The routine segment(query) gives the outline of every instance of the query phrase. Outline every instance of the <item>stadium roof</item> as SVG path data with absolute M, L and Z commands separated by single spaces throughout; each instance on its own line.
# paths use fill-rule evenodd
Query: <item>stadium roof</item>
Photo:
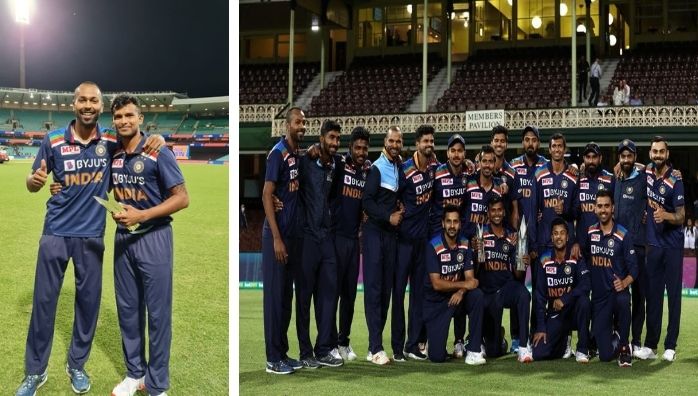
M 225 96 L 202 98 L 189 98 L 183 93 L 169 92 L 128 92 L 138 98 L 144 111 L 170 111 L 200 113 L 212 113 L 209 115 L 220 115 L 222 110 L 227 114 L 229 98 Z M 74 93 L 70 91 L 59 91 L 13 88 L 0 88 L 0 108 L 54 111 L 71 111 Z M 109 106 L 110 102 L 115 96 L 126 92 L 104 92 L 105 108 Z

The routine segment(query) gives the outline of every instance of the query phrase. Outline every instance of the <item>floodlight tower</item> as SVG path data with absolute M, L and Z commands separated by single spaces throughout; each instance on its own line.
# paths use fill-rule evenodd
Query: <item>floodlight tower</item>
M 29 17 L 32 4 L 32 0 L 13 0 L 15 15 L 15 21 L 19 24 L 20 34 L 20 88 L 26 88 L 26 82 L 25 53 L 25 28 L 29 23 Z

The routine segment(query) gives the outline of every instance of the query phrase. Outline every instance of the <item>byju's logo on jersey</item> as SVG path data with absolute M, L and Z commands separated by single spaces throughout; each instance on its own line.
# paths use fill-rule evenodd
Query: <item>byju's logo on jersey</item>
M 61 155 L 64 156 L 75 155 L 80 154 L 81 150 L 82 149 L 78 146 L 62 146 L 61 149 Z
M 102 144 L 98 144 L 95 149 L 95 153 L 98 154 L 96 155 L 102 157 L 106 155 L 107 151 L 106 147 Z
M 592 234 L 591 237 L 591 241 L 595 242 L 599 242 L 600 240 L 600 235 L 598 234 Z
M 112 168 L 123 168 L 123 159 L 119 158 L 120 159 L 114 159 L 112 163 Z
M 133 168 L 134 172 L 139 173 L 143 172 L 144 168 L 144 163 L 142 160 L 138 160 L 134 163 Z
M 344 183 L 348 185 L 352 185 L 352 179 L 349 175 L 345 175 L 344 178 Z
M 76 169 L 76 167 L 75 160 L 65 160 L 64 163 L 64 171 L 68 172 L 77 170 Z

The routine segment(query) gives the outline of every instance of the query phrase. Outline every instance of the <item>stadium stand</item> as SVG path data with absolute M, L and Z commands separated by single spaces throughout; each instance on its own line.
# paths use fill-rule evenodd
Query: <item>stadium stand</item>
M 240 104 L 273 103 L 283 103 L 286 101 L 288 92 L 288 64 L 270 64 L 260 65 L 256 64 L 254 65 L 240 65 L 239 75 L 240 83 L 239 94 Z M 318 63 L 299 63 L 294 65 L 294 95 L 297 96 L 301 94 L 308 84 L 317 74 L 320 68 Z
M 320 92 L 320 95 L 313 97 L 307 114 L 311 116 L 346 115 L 389 113 L 405 112 L 407 107 L 414 97 L 420 93 L 422 81 L 422 56 L 408 55 L 400 55 L 388 57 L 370 57 L 356 58 L 347 72 L 343 75 L 339 76 Z M 430 57 L 428 76 L 429 82 L 438 73 L 442 66 L 442 61 L 436 57 Z
M 698 93 L 698 70 L 694 66 L 698 61 L 698 46 L 692 43 L 663 43 L 659 44 L 641 44 L 633 51 L 624 55 L 620 60 L 606 93 L 611 98 L 614 88 L 618 83 L 623 78 L 631 88 L 631 97 L 636 95 L 644 105 L 678 105 L 695 104 Z
M 246 211 L 246 215 L 248 222 L 248 229 L 240 232 L 240 251 L 255 252 L 261 251 L 261 236 L 264 219 L 264 214 L 263 210 L 255 209 L 250 209 L 249 205 L 245 205 L 249 208 Z
M 464 111 L 473 110 L 560 107 L 567 107 L 571 96 L 570 79 L 569 48 L 536 48 L 536 57 L 532 58 L 527 48 L 500 50 L 483 50 L 470 58 L 457 69 L 456 75 L 450 87 L 438 101 L 435 111 Z

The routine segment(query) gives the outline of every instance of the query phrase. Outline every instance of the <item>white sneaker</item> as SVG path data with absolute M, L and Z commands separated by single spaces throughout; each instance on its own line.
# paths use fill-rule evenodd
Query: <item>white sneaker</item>
M 481 344 L 481 353 L 484 358 L 486 358 L 487 357 L 485 345 L 483 344 Z
M 657 356 L 655 352 L 651 349 L 647 347 L 643 347 L 633 354 L 634 356 L 635 357 L 641 360 L 648 360 L 648 359 L 652 360 L 657 359 Z
M 533 361 L 531 349 L 528 347 L 520 346 L 518 352 L 518 361 L 521 363 L 529 363 Z
M 454 345 L 454 349 L 453 356 L 455 358 L 463 358 L 465 350 L 464 344 L 461 342 L 459 342 Z
M 390 360 L 387 355 L 384 351 L 380 351 L 375 354 L 373 354 L 371 358 L 371 362 L 378 365 L 386 365 L 390 363 Z
M 486 359 L 484 357 L 482 353 L 475 352 L 469 351 L 465 351 L 467 352 L 466 354 L 465 363 L 469 365 L 482 365 L 486 363 Z
M 575 354 L 576 362 L 585 364 L 588 363 L 589 363 L 589 357 L 588 355 L 578 351 Z
M 567 359 L 571 357 L 573 354 L 573 352 L 571 348 L 571 341 L 572 337 L 571 336 L 567 336 L 567 342 L 565 351 L 563 355 L 563 359 Z
M 369 351 L 366 358 L 367 361 L 371 362 L 373 358 L 373 354 Z
M 111 396 L 134 396 L 138 390 L 145 390 L 144 377 L 137 379 L 126 377 L 112 390 Z
M 641 347 L 636 345 L 632 345 L 632 354 L 635 358 L 636 357 L 636 353 L 640 351 L 641 349 Z
M 339 348 L 334 348 L 334 349 L 330 351 L 330 355 L 336 359 L 340 360 L 344 360 L 344 359 L 341 355 L 338 349 Z
M 424 343 L 418 343 L 418 347 L 421 353 L 427 355 L 428 349 L 428 343 L 426 342 Z
M 352 361 L 357 359 L 357 356 L 350 345 L 348 346 L 339 346 L 338 349 L 340 355 L 343 360 L 348 361 Z
M 671 349 L 666 349 L 663 355 L 663 360 L 670 362 L 672 362 L 676 360 L 676 354 L 675 350 Z

